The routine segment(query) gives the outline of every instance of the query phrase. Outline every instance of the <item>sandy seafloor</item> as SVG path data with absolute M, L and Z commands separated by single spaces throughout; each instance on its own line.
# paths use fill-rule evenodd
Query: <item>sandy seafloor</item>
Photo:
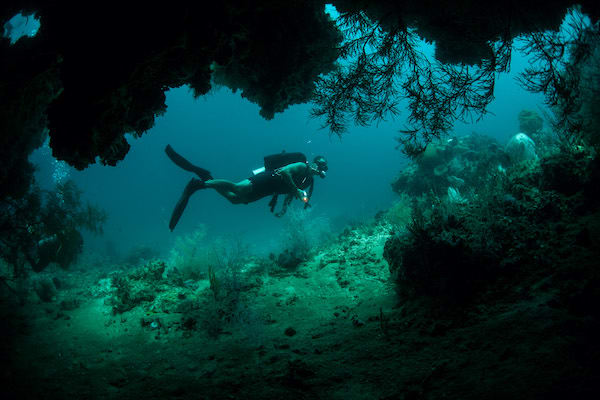
M 498 296 L 511 282 L 501 282 L 475 304 L 461 310 L 434 311 L 419 299 L 401 303 L 381 254 L 391 226 L 376 221 L 347 230 L 294 271 L 248 272 L 239 303 L 248 310 L 239 318 L 220 325 L 216 336 L 200 317 L 193 330 L 185 329 L 185 312 L 174 311 L 184 300 L 196 300 L 202 311 L 215 301 L 207 279 L 179 287 L 158 280 L 158 298 L 115 316 L 108 301 L 110 266 L 103 272 L 45 271 L 63 283 L 53 302 L 32 301 L 13 315 L 12 368 L 3 370 L 4 398 L 106 398 L 259 399 L 272 398 L 314 399 L 522 398 L 561 398 L 571 387 L 580 390 L 584 399 L 594 370 L 582 368 L 581 354 L 573 354 L 573 339 L 562 334 L 564 319 L 551 305 L 551 291 L 545 296 L 543 285 L 524 294 L 517 286 Z M 553 394 L 548 391 L 554 387 L 562 388 Z

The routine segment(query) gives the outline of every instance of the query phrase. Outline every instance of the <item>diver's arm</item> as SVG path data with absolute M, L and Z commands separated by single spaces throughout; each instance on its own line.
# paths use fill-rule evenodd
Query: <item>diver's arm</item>
M 294 174 L 300 174 L 304 173 L 307 166 L 305 163 L 299 162 L 288 165 L 277 170 L 276 173 L 282 177 L 291 190 L 291 193 L 295 195 L 298 198 L 302 198 L 303 194 L 302 190 L 298 188 L 294 182 L 293 177 Z

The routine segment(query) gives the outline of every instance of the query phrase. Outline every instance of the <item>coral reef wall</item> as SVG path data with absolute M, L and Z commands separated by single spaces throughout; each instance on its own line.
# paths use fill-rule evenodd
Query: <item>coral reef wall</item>
M 104 3 L 92 3 L 86 6 L 86 12 L 77 14 L 65 2 L 42 3 L 25 7 L 3 5 L 0 14 L 5 21 L 18 12 L 35 12 L 42 25 L 35 38 L 24 38 L 11 46 L 7 37 L 1 41 L 2 60 L 12 60 L 2 64 L 2 87 L 0 97 L 4 103 L 15 103 L 42 73 L 56 72 L 46 82 L 48 87 L 37 88 L 39 107 L 21 111 L 19 116 L 2 109 L 3 138 L 9 141 L 30 129 L 39 139 L 46 124 L 46 108 L 51 147 L 55 156 L 78 168 L 84 168 L 99 158 L 101 162 L 113 165 L 124 157 L 129 147 L 123 136 L 128 131 L 139 135 L 153 126 L 155 116 L 166 111 L 164 91 L 188 83 L 198 97 L 211 89 L 211 68 L 217 69 L 219 81 L 242 91 L 242 96 L 260 104 L 263 117 L 271 118 L 289 105 L 308 101 L 317 76 L 332 69 L 337 56 L 336 45 L 340 39 L 339 32 L 324 13 L 322 2 L 251 2 L 225 1 L 207 5 L 198 3 L 176 4 L 154 8 L 134 2 L 122 3 L 116 9 Z M 34 145 L 22 145 L 9 154 L 26 154 L 42 141 L 36 140 Z

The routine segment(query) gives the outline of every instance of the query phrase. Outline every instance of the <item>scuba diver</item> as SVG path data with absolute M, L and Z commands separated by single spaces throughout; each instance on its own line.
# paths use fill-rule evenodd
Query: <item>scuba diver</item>
M 272 199 L 269 203 L 271 212 L 274 212 L 278 197 L 281 193 L 286 195 L 281 211 L 273 214 L 278 217 L 285 214 L 289 205 L 294 198 L 302 199 L 305 208 L 309 207 L 309 200 L 312 195 L 314 183 L 313 175 L 318 175 L 324 179 L 328 168 L 326 159 L 322 156 L 316 156 L 310 164 L 303 153 L 290 153 L 284 152 L 264 157 L 264 167 L 254 170 L 252 176 L 237 183 L 222 179 L 214 179 L 209 171 L 194 165 L 173 150 L 171 146 L 167 144 L 165 151 L 168 157 L 177 165 L 187 171 L 195 173 L 199 178 L 192 178 L 186 186 L 172 213 L 169 225 L 171 231 L 175 228 L 192 194 L 201 189 L 213 189 L 233 204 L 247 204 L 271 195 Z

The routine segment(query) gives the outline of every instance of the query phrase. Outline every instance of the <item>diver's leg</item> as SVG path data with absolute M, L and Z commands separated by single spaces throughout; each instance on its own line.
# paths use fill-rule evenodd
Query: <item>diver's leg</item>
M 192 178 L 186 186 L 172 213 L 169 225 L 170 230 L 172 231 L 178 222 L 186 207 L 190 196 L 198 190 L 206 187 L 204 181 L 194 178 Z
M 205 181 L 206 188 L 210 188 L 214 189 L 233 204 L 237 204 L 244 203 L 248 193 L 249 193 L 251 188 L 251 182 L 247 179 L 237 183 L 222 179 L 216 179 L 212 180 Z
M 176 165 L 185 170 L 195 173 L 200 179 L 205 180 L 213 179 L 209 171 L 200 167 L 194 165 L 173 150 L 173 149 L 170 145 L 166 145 L 165 151 L 167 155 Z

